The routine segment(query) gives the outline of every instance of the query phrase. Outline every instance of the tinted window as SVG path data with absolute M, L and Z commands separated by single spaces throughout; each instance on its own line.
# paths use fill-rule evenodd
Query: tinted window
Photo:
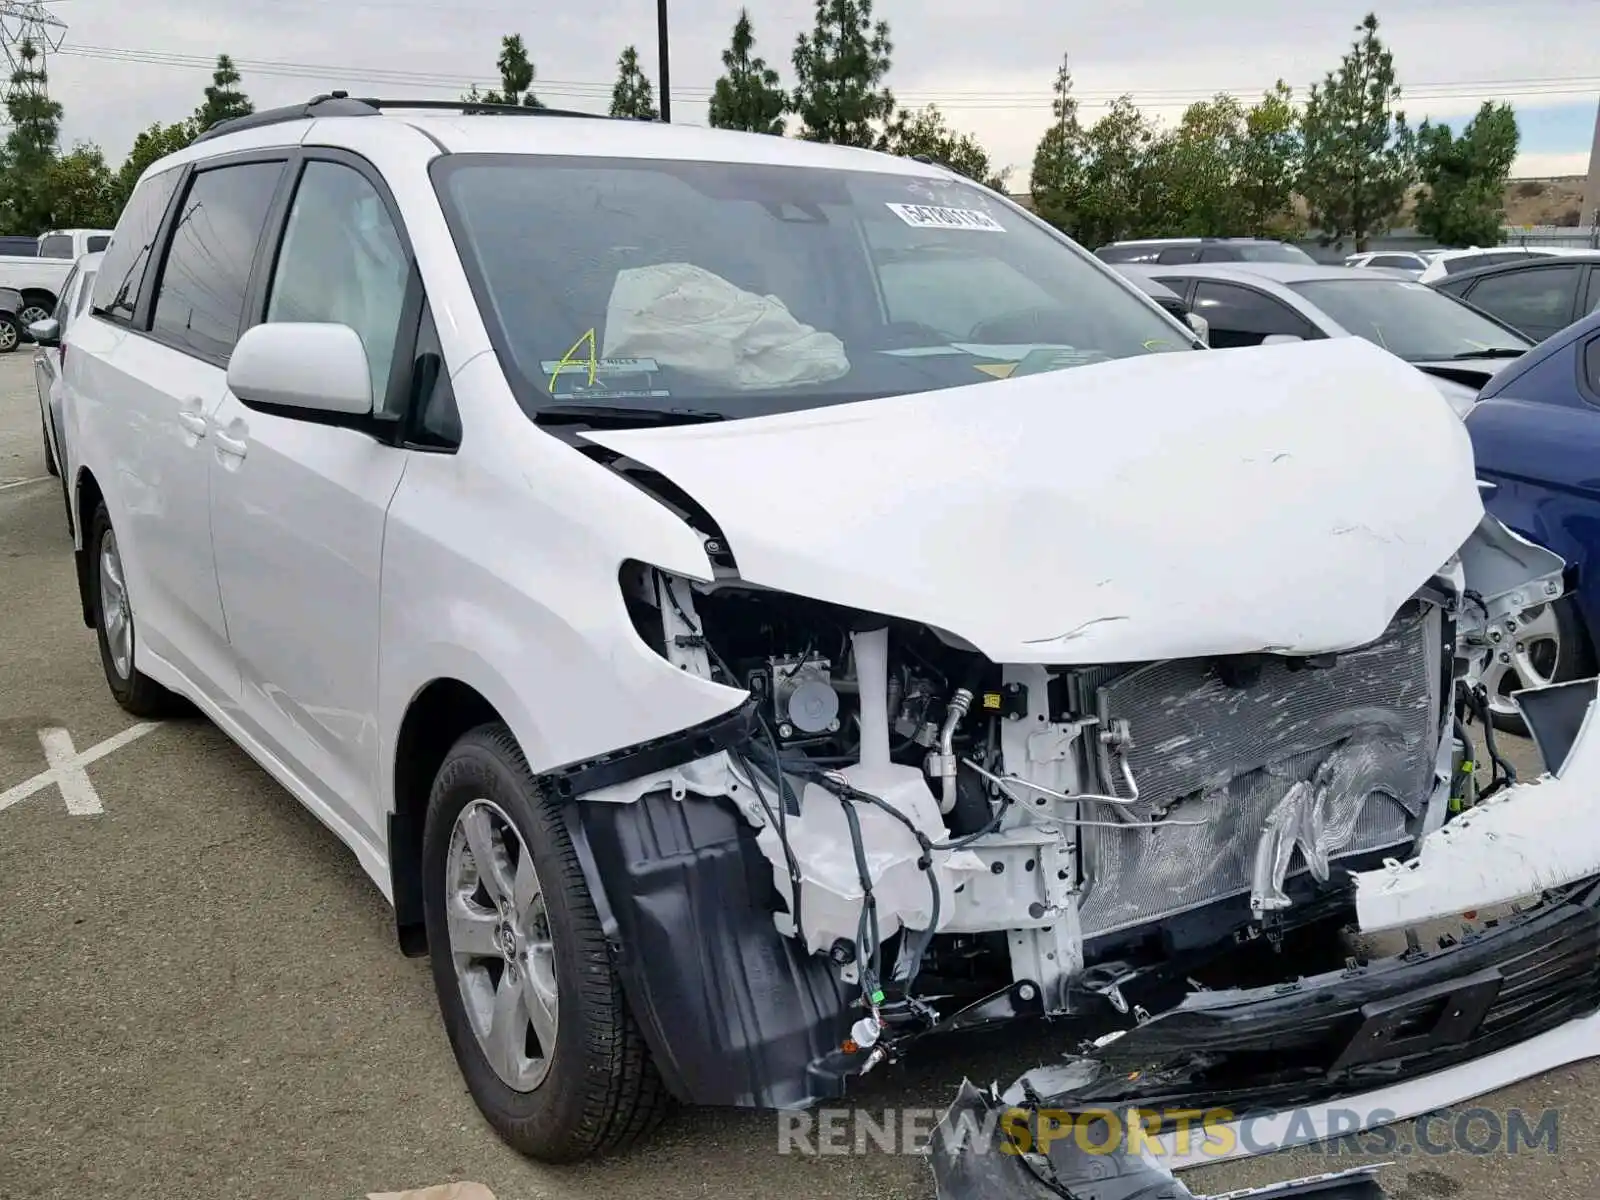
M 1581 270 L 1577 265 L 1558 266 L 1531 266 L 1476 281 L 1465 294 L 1468 301 L 1538 340 L 1555 332 L 1569 324 Z
M 120 216 L 97 278 L 93 306 L 96 311 L 126 319 L 131 317 L 141 289 L 143 279 L 163 217 L 179 178 L 181 168 L 173 168 L 141 181 Z
M 1229 246 L 1233 261 L 1291 263 L 1305 265 L 1315 265 L 1315 260 L 1302 250 L 1297 247 L 1283 243 L 1269 242 L 1240 242 Z
M 408 268 L 402 243 L 380 195 L 358 171 L 340 164 L 314 161 L 308 163 L 298 184 L 269 291 L 267 322 L 328 322 L 348 325 L 360 335 L 367 355 L 375 402 L 381 406 L 387 394 Z
M 1196 245 L 1167 247 L 1154 256 L 1154 261 L 1164 264 L 1180 264 L 1197 262 L 1200 255 L 1200 248 Z
M 1101 248 L 1094 253 L 1105 262 L 1117 263 L 1155 261 L 1160 248 L 1147 245 L 1109 245 Z
M 1064 241 L 982 188 L 951 177 L 735 163 L 452 154 L 434 160 L 433 175 L 480 310 L 524 408 L 590 402 L 648 408 L 691 408 L 736 417 L 917 392 L 1195 346 L 1191 339 Z
M 1589 275 L 1588 292 L 1583 311 L 1587 314 L 1600 310 L 1600 267 L 1591 267 Z
M 1372 257 L 1367 264 L 1368 266 L 1407 269 L 1420 269 L 1422 264 L 1413 257 L 1406 255 L 1380 254 Z
M 1197 285 L 1194 300 L 1194 311 L 1209 323 L 1212 347 L 1220 349 L 1260 345 L 1266 336 L 1274 334 L 1291 335 L 1306 339 L 1315 335 L 1310 325 L 1280 301 L 1243 287 L 1202 280 Z
M 226 358 L 238 338 L 251 269 L 283 164 L 268 162 L 224 167 L 197 173 L 181 203 L 156 294 L 152 330 L 178 346 L 205 357 Z
M 91 253 L 104 251 L 109 243 L 110 239 L 109 235 L 100 234 L 89 236 L 86 240 L 86 252 Z
M 1348 332 L 1372 342 L 1409 361 L 1420 362 L 1461 358 L 1496 350 L 1525 350 L 1530 343 L 1446 294 L 1424 285 L 1391 277 L 1364 278 L 1353 273 L 1350 279 L 1309 281 L 1287 285 Z
M 55 234 L 41 238 L 39 245 L 39 256 L 45 258 L 69 259 L 73 258 L 73 237 L 68 234 Z

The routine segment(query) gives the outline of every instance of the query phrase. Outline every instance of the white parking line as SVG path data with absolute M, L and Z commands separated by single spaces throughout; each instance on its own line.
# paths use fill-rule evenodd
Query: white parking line
M 47 475 L 45 476 L 29 478 L 0 483 L 0 491 L 17 488 L 32 484 L 46 481 L 52 478 L 52 476 Z
M 96 815 L 105 811 L 84 767 L 128 744 L 158 727 L 158 723 L 142 723 L 130 727 L 82 752 L 76 751 L 70 735 L 65 729 L 53 727 L 40 730 L 38 735 L 49 768 L 0 794 L 0 812 L 53 784 L 59 788 L 69 814 L 77 816 Z

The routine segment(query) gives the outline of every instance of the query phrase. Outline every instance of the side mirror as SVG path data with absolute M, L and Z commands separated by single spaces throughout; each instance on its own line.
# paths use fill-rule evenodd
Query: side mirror
M 370 416 L 374 407 L 368 360 L 359 335 L 348 325 L 329 323 L 263 323 L 248 329 L 233 348 L 227 372 L 227 386 L 245 405 L 284 410 L 291 417 L 297 412 L 349 417 Z
M 1190 312 L 1185 315 L 1186 324 L 1197 334 L 1199 338 L 1209 346 L 1209 323 L 1205 318 L 1194 312 Z
M 1287 334 L 1268 334 L 1263 339 L 1261 345 L 1270 345 L 1291 344 L 1303 342 L 1303 338 L 1297 335 Z
M 59 345 L 61 333 L 60 323 L 54 317 L 38 320 L 28 325 L 27 332 L 36 344 L 43 347 L 54 347 Z

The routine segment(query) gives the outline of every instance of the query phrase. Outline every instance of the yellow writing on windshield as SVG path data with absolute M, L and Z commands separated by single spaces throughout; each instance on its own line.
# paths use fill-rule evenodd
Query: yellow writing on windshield
M 593 387 L 595 383 L 598 363 L 597 362 L 596 337 L 595 331 L 592 327 L 570 348 L 558 363 L 550 378 L 549 391 L 555 395 L 557 377 L 569 366 L 587 366 L 587 378 L 588 386 Z M 588 349 L 587 358 L 579 357 L 579 352 L 587 344 Z

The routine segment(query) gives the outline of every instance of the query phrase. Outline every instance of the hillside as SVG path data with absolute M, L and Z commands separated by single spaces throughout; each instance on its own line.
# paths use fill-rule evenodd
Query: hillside
M 1511 225 L 1545 225 L 1572 226 L 1582 223 L 1580 215 L 1585 179 L 1582 175 L 1548 179 L 1513 180 L 1508 183 L 1505 194 L 1506 224 Z

